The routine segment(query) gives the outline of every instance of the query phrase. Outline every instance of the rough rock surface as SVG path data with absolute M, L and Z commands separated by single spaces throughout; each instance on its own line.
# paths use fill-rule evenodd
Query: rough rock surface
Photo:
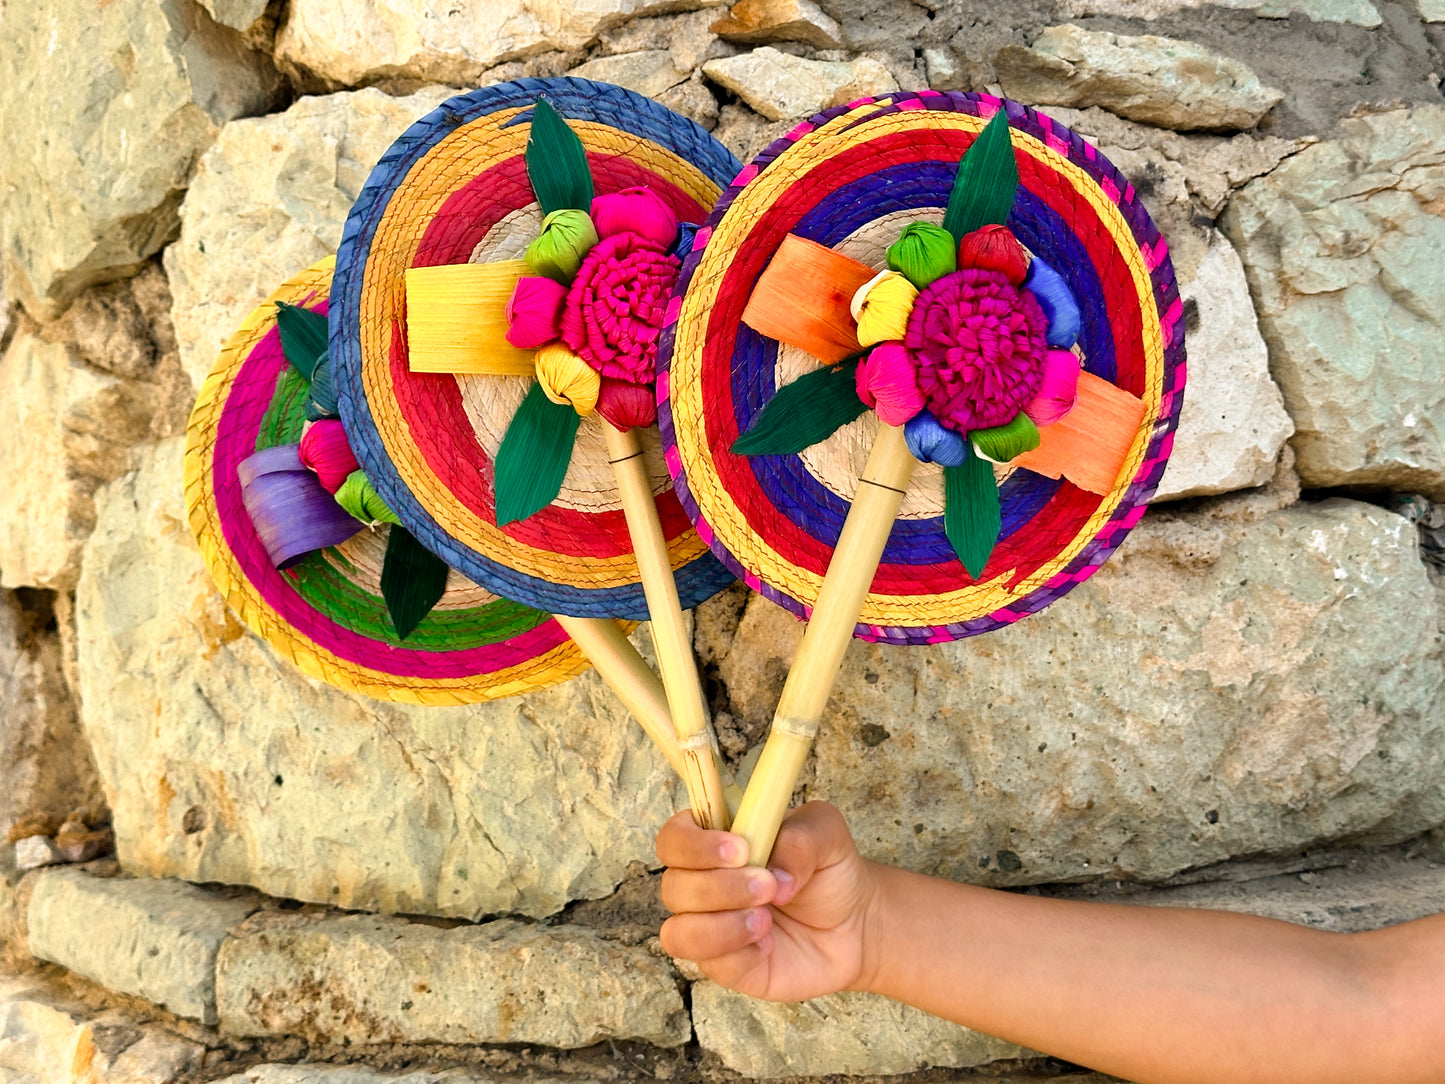
M 1283 92 L 1263 86 L 1257 76 L 1243 64 L 1191 42 L 1149 35 L 1133 37 L 1083 29 L 1071 23 L 1046 29 L 1029 48 L 1013 45 L 1002 50 L 997 57 L 998 77 L 1007 96 L 1039 105 L 1100 106 L 1127 118 L 1172 129 L 1225 131 L 1252 128 L 1280 100 Z
M 456 92 L 447 88 L 429 88 L 407 97 L 393 98 L 374 90 L 303 98 L 283 113 L 233 122 L 224 129 L 201 162 L 181 209 L 182 228 L 179 240 L 166 251 L 165 262 L 173 294 L 173 314 L 183 367 L 198 388 L 220 349 L 248 313 L 286 279 L 337 250 L 346 216 L 374 164 L 405 128 Z
M 79 550 L 94 521 L 93 493 L 96 486 L 124 469 L 126 448 L 149 434 L 153 404 L 143 386 L 88 366 L 77 349 L 47 342 L 24 330 L 16 335 L 0 361 L 0 472 L 7 480 L 7 513 L 0 521 L 0 586 L 69 589 L 76 582 Z
M 866 854 L 957 879 L 996 884 L 1103 879 L 1157 880 L 1236 855 L 1284 852 L 1348 836 L 1393 842 L 1419 832 L 1445 817 L 1445 713 L 1439 636 L 1413 525 L 1372 505 L 1336 500 L 1263 514 L 1245 503 L 1234 517 L 1148 515 L 1102 571 L 1045 611 L 1006 629 L 949 645 L 903 648 L 852 643 L 824 721 L 806 794 L 841 806 Z M 801 627 L 780 608 L 753 597 L 718 671 L 740 725 L 754 728 L 770 717 Z
M 1281 448 L 1294 429 L 1278 388 L 1269 376 L 1267 348 L 1261 338 L 1240 258 L 1225 238 L 1217 235 L 1190 279 L 1181 284 L 1181 296 L 1186 308 L 1188 381 L 1173 452 L 1154 500 L 1158 501 L 1224 492 L 1266 484 L 1271 477 Z
M 897 82 L 884 66 L 874 59 L 861 58 L 846 62 L 818 61 L 801 58 L 764 46 L 745 54 L 711 60 L 702 66 L 705 76 L 740 97 L 756 112 L 771 120 L 805 117 L 826 108 L 863 96 L 881 94 L 898 88 Z
M 1293 441 L 1305 486 L 1376 486 L 1445 497 L 1445 354 L 1438 331 L 1440 299 L 1445 296 L 1445 270 L 1438 256 L 1445 241 L 1445 107 L 1424 106 L 1341 121 L 1342 138 L 1306 148 L 1272 173 L 1247 185 L 1236 195 L 1221 222 L 1244 260 L 1275 377 L 1297 429 Z
M 228 930 L 243 920 L 257 905 L 253 898 L 226 898 L 174 880 L 97 878 L 78 870 L 56 870 L 39 877 L 29 904 L 27 922 L 30 950 L 37 958 L 58 963 L 113 990 L 142 997 L 176 1013 L 212 1025 L 216 1024 L 215 969 L 217 951 Z
M 0 979 L 0 1079 L 9 1084 L 168 1084 L 189 1077 L 204 1062 L 205 1048 L 156 1027 L 138 1027 L 135 1021 L 115 1011 L 95 1014 L 26 979 Z
M 49 593 L 0 591 L 0 738 L 0 838 L 4 838 L 18 819 L 28 814 L 47 815 L 57 824 L 68 812 L 100 799 L 99 783 L 91 753 L 80 728 L 75 706 L 62 671 L 60 643 Z
M 259 917 L 221 947 L 218 992 L 222 1029 L 240 1036 L 297 1035 L 315 1042 L 535 1043 L 556 1048 L 577 1048 L 608 1039 L 637 1039 L 663 1046 L 681 1045 L 692 1032 L 671 967 L 641 947 L 625 947 L 575 927 L 542 927 L 509 919 L 450 929 L 374 916 Z
M 280 85 L 267 59 L 245 48 L 239 37 L 206 19 L 188 0 L 121 0 L 98 7 L 25 2 L 7 3 L 0 48 L 0 129 L 7 134 L 0 155 L 0 184 L 6 192 L 0 238 L 7 290 L 38 318 L 50 318 L 65 308 L 87 285 L 130 275 L 176 234 L 176 208 L 197 157 L 228 119 L 265 110 Z
M 1314 21 L 1350 23 L 1369 28 L 1380 26 L 1382 21 L 1378 8 L 1368 0 L 1066 0 L 1066 9 L 1070 18 L 1092 15 L 1110 15 L 1150 20 L 1203 7 L 1214 7 L 1250 11 L 1264 18 L 1286 18 L 1293 14 L 1301 14 Z M 1422 12 L 1432 0 L 1421 0 Z
M 382 703 L 306 679 L 245 630 L 215 591 L 186 524 L 181 489 L 183 442 L 177 437 L 144 452 L 140 468 L 103 492 L 97 529 L 87 546 L 77 599 L 83 720 L 111 801 L 121 864 L 138 874 L 253 885 L 275 895 L 370 910 L 474 917 L 502 912 L 548 915 L 573 899 L 603 896 L 616 886 L 631 861 L 651 861 L 653 829 L 684 803 L 665 762 L 593 672 L 539 693 L 466 708 L 421 708 Z
M 312 1064 L 301 1065 L 265 1064 L 251 1067 L 244 1072 L 218 1080 L 214 1084 L 493 1084 L 501 1079 L 497 1074 L 485 1074 L 459 1069 L 435 1072 L 419 1071 L 398 1074 L 373 1070 L 364 1066 Z M 528 1077 L 520 1084 L 565 1084 L 565 1078 L 555 1079 Z
M 736 43 L 756 45 L 790 41 L 797 41 L 822 49 L 836 49 L 843 45 L 839 24 L 811 0 L 738 0 L 724 17 L 712 25 L 712 30 L 722 38 Z
M 701 1047 L 717 1054 L 730 1069 L 747 1077 L 761 1078 L 834 1075 L 887 1076 L 930 1067 L 969 1067 L 1030 1054 L 1022 1048 L 943 1020 L 906 1005 L 869 994 L 844 992 L 797 1003 L 777 1003 L 755 1000 L 704 980 L 693 985 L 693 1017 Z
M 722 0 L 598 0 L 580 5 L 567 0 L 458 0 L 442 8 L 422 0 L 381 0 L 362 9 L 340 8 L 326 0 L 299 0 L 289 5 L 276 42 L 278 62 L 336 89 L 395 78 L 466 85 L 475 83 L 486 68 L 551 50 L 576 49 L 590 44 L 602 32 L 633 17 L 716 6 Z
M 583 64 L 567 73 L 572 76 L 616 84 L 650 97 L 656 97 L 689 78 L 689 71 L 677 67 L 668 50 L 656 49 L 600 57 Z
M 197 0 L 217 22 L 234 30 L 246 31 L 265 14 L 269 0 Z
M 1427 860 L 1389 855 L 1370 855 L 1351 857 L 1338 865 L 1328 865 L 1240 881 L 1226 880 L 1142 891 L 1132 894 L 1108 892 L 1089 893 L 1089 897 L 1145 906 L 1196 908 L 1254 914 L 1334 932 L 1353 932 L 1375 929 L 1445 911 L 1445 867 Z

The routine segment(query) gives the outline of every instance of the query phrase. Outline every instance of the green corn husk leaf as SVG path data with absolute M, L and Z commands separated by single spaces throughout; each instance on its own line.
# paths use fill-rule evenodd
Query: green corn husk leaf
M 861 354 L 806 374 L 780 389 L 766 405 L 750 429 L 735 440 L 730 450 L 739 455 L 794 454 L 831 436 L 837 429 L 859 417 L 868 407 L 857 396 L 855 377 Z
M 496 518 L 499 527 L 526 518 L 552 502 L 559 492 L 570 460 L 580 417 L 571 405 L 552 403 L 539 383 L 534 383 L 507 429 L 495 460 Z
M 1001 513 L 997 487 L 990 464 L 975 453 L 970 442 L 966 442 L 968 458 L 962 466 L 944 468 L 945 496 L 944 526 L 946 535 L 970 576 L 977 581 L 983 570 L 1001 531 Z
M 1027 415 L 1020 411 L 1014 419 L 1002 426 L 986 429 L 971 430 L 968 435 L 977 450 L 998 463 L 1006 463 L 1019 455 L 1037 448 L 1040 442 L 1040 436 L 1037 427 Z
M 383 597 L 398 637 L 404 640 L 439 601 L 445 591 L 448 569 L 446 563 L 422 546 L 410 533 L 400 526 L 391 526 L 380 581 Z
M 285 358 L 301 375 L 310 380 L 317 364 L 327 356 L 328 340 L 328 321 L 327 316 L 284 301 L 277 303 L 277 325 Z
M 311 374 L 309 394 L 305 404 L 305 415 L 308 420 L 313 421 L 325 418 L 334 418 L 338 416 L 337 396 L 328 359 L 322 358 L 317 361 Z
M 958 242 L 967 234 L 985 225 L 1005 223 L 1014 203 L 1018 182 L 1018 173 L 1011 142 L 1010 130 L 1004 110 L 996 113 L 961 159 L 942 224 Z
M 525 154 L 528 177 L 544 215 L 563 209 L 590 210 L 594 192 L 593 182 L 583 146 L 579 138 L 546 100 L 538 100 L 533 109 L 533 116 Z

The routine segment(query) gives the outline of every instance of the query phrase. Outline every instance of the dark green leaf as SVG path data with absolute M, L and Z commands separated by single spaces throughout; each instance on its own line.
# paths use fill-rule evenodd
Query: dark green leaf
M 544 100 L 538 100 L 535 106 L 525 154 L 528 177 L 544 215 L 560 209 L 578 209 L 589 213 L 594 192 L 593 181 L 581 141 L 552 106 Z
M 1009 423 L 994 428 L 971 430 L 968 435 L 977 448 L 996 462 L 1005 463 L 1019 455 L 1038 447 L 1040 438 L 1037 427 L 1027 415 L 1021 411 Z
M 326 357 L 328 341 L 328 316 L 285 302 L 277 302 L 277 325 L 285 358 L 301 375 L 310 380 L 314 369 L 319 361 Z
M 571 456 L 580 419 L 573 406 L 553 403 L 535 382 L 506 430 L 495 460 L 496 518 L 499 527 L 526 518 L 552 502 L 560 490 Z
M 1017 167 L 1011 143 L 1010 130 L 1004 110 L 1000 109 L 965 153 L 960 163 L 942 224 L 959 242 L 968 233 L 990 224 L 1004 224 L 1013 206 L 1018 183 Z
M 431 610 L 444 593 L 448 574 L 447 564 L 421 545 L 410 533 L 400 526 L 391 526 L 380 582 L 389 614 L 398 636 L 404 640 Z
M 968 458 L 962 466 L 944 468 L 945 494 L 944 526 L 946 535 L 970 576 L 977 581 L 1000 534 L 1001 516 L 998 492 L 991 465 L 974 452 L 971 442 L 966 442 Z
M 731 452 L 742 455 L 794 454 L 831 436 L 837 429 L 859 417 L 868 407 L 857 396 L 855 374 L 860 358 L 852 357 L 832 366 L 827 366 L 805 374 L 779 390 L 767 404 L 749 429 L 733 442 Z
M 305 407 L 305 413 L 307 420 L 315 421 L 323 418 L 335 418 L 338 414 L 337 396 L 328 359 L 323 358 L 318 360 L 312 372 L 309 395 Z

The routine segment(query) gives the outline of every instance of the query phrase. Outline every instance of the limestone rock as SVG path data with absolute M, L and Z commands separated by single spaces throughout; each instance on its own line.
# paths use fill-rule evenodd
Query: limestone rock
M 861 58 L 846 62 L 818 61 L 804 59 L 764 46 L 742 55 L 711 60 L 702 66 L 705 76 L 736 94 L 758 113 L 771 120 L 805 117 L 826 108 L 863 96 L 880 94 L 899 89 L 896 81 L 882 64 L 870 58 Z
M 0 127 L 7 135 L 0 157 L 0 183 L 6 191 L 0 242 L 8 291 L 43 320 L 59 313 L 88 285 L 134 274 L 145 259 L 174 237 L 177 227 L 176 209 L 197 157 L 228 119 L 265 110 L 280 85 L 266 57 L 246 49 L 237 36 L 204 18 L 188 0 L 122 0 L 96 8 L 25 1 L 7 3 L 0 45 L 0 82 L 9 89 L 0 102 Z
M 922 647 L 850 646 L 821 731 L 806 796 L 831 800 L 845 812 L 865 854 L 927 872 L 994 885 L 1104 879 L 1155 880 L 1238 855 L 1284 853 L 1347 837 L 1399 841 L 1445 816 L 1445 718 L 1440 650 L 1430 591 L 1412 524 L 1373 505 L 1334 500 L 1298 505 L 1242 522 L 1150 513 L 1098 574 L 1044 611 L 1000 631 L 952 644 Z M 769 717 L 802 626 L 780 608 L 754 597 L 721 672 L 736 714 Z
M 692 986 L 694 1021 L 701 1047 L 718 1055 L 729 1068 L 745 1077 L 760 1078 L 837 1075 L 878 1076 L 906 1073 L 929 1067 L 969 1067 L 1004 1059 L 1030 1056 L 1023 1048 L 956 1025 L 900 1003 L 871 994 L 843 992 L 799 1003 L 760 1002 L 704 980 Z
M 1354 932 L 1376 929 L 1445 911 L 1445 867 L 1423 859 L 1408 859 L 1390 855 L 1356 857 L 1337 865 L 1238 881 L 1227 880 L 1125 893 L 1091 893 L 1091 897 L 1144 906 L 1181 907 L 1254 914 L 1333 932 Z
M 138 469 L 101 493 L 99 523 L 87 546 L 77 599 L 82 717 L 112 804 L 118 852 L 124 868 L 139 874 L 257 886 L 273 895 L 360 909 L 475 917 L 506 912 L 545 916 L 572 900 L 606 895 L 620 882 L 631 861 L 653 861 L 653 833 L 686 800 L 664 761 L 593 672 L 536 694 L 471 707 L 425 708 L 381 703 L 306 679 L 246 630 L 224 605 L 202 565 L 185 519 L 181 486 L 183 443 L 178 437 L 144 451 Z
M 197 0 L 219 24 L 238 31 L 245 31 L 252 27 L 265 13 L 269 0 Z
M 18 839 L 14 845 L 14 860 L 16 869 L 23 872 L 63 863 L 64 859 L 60 852 L 51 839 L 41 835 L 34 835 Z
M 1279 390 L 1270 377 L 1267 350 L 1261 338 L 1240 259 L 1228 242 L 1218 235 L 1190 279 L 1180 285 L 1187 323 L 1188 382 L 1172 455 L 1155 497 L 1156 501 L 1218 493 L 1262 485 L 1270 480 L 1281 448 L 1294 429 Z
M 653 98 L 688 79 L 688 71 L 678 69 L 667 50 L 646 50 L 596 58 L 572 70 L 569 75 L 615 84 Z
M 1003 48 L 997 58 L 998 77 L 1007 96 L 1042 105 L 1084 106 L 1099 105 L 1126 118 L 1174 129 L 1230 130 L 1252 128 L 1282 98 L 1282 92 L 1262 85 L 1256 75 L 1243 64 L 1191 42 L 1149 35 L 1133 37 L 1086 30 L 1071 23 L 1046 29 L 1030 48 L 1014 45 Z
M 677 14 L 637 18 L 602 32 L 598 37 L 602 52 L 609 55 L 661 49 L 668 52 L 676 69 L 691 73 L 720 42 L 709 27 L 717 19 L 716 11 L 705 9 Z
M 1306 487 L 1373 486 L 1445 497 L 1445 355 L 1438 331 L 1445 276 L 1439 256 L 1445 233 L 1445 107 L 1423 106 L 1341 121 L 1341 139 L 1311 146 L 1237 193 L 1221 221 L 1243 259 L 1270 356 L 1271 369 L 1294 421 L 1298 471 Z
M 843 46 L 841 31 L 837 22 L 810 0 L 739 0 L 722 19 L 713 24 L 712 31 L 728 41 L 752 45 L 791 41 L 801 42 L 822 49 L 837 49 Z
M 40 828 L 46 835 L 68 811 L 100 798 L 99 781 L 62 671 L 61 648 L 50 597 L 47 593 L 0 591 L 0 839 L 25 816 L 41 816 L 50 823 Z
M 720 111 L 718 102 L 700 79 L 696 77 L 660 93 L 656 99 L 660 104 L 694 121 L 711 132 L 718 124 Z
M 405 1073 L 399 1076 L 391 1072 L 383 1072 L 359 1065 L 331 1065 L 313 1062 L 299 1065 L 267 1064 L 253 1066 L 242 1073 L 220 1079 L 214 1084 L 495 1084 L 501 1078 L 495 1073 L 477 1073 L 461 1069 L 446 1070 L 438 1072 L 418 1071 Z M 522 1078 L 517 1084 L 562 1084 L 563 1078 Z M 510 1081 L 514 1079 L 509 1073 L 506 1079 Z M 1062 1084 L 1074 1084 L 1071 1080 Z
M 0 522 L 0 586 L 69 589 L 75 581 L 79 548 L 95 519 L 91 495 L 96 485 L 124 469 L 126 448 L 148 435 L 153 405 L 144 386 L 89 368 L 72 348 L 46 342 L 30 332 L 17 333 L 0 362 L 0 474 L 7 478 L 7 514 Z
M 205 1048 L 153 1025 L 144 1025 L 113 1010 L 97 1014 L 33 980 L 12 978 L 0 980 L 0 1079 L 9 1084 L 168 1084 L 190 1077 L 204 1062 Z
M 296 1035 L 313 1042 L 375 1043 L 380 1042 L 531 1043 L 560 1048 L 579 1048 L 607 1039 L 635 1039 L 663 1046 L 679 1046 L 691 1037 L 688 1017 L 669 966 L 642 947 L 627 948 L 575 927 L 527 925 L 510 919 L 449 929 L 375 916 L 349 915 L 257 920 L 224 944 L 218 966 L 218 992 L 222 1029 L 240 1037 Z
M 178 881 L 147 879 L 95 878 L 79 870 L 60 870 L 39 878 L 28 908 L 29 949 L 37 958 L 57 963 L 112 990 L 143 997 L 176 1013 L 212 1026 L 217 1022 L 215 998 L 216 956 L 226 932 L 256 908 L 255 899 L 225 898 Z
M 1266 18 L 1286 18 L 1292 14 L 1302 14 L 1313 21 L 1351 23 L 1368 28 L 1379 27 L 1382 21 L 1378 8 L 1368 0 L 1066 0 L 1065 6 L 1068 17 L 1075 18 L 1093 15 L 1108 15 L 1151 20 L 1165 16 L 1202 7 L 1213 7 L 1249 11 Z M 1433 0 L 1420 0 L 1423 11 Z
M 340 8 L 326 0 L 298 0 L 290 5 L 277 37 L 277 62 L 322 81 L 333 89 L 393 78 L 464 85 L 476 82 L 485 68 L 551 50 L 575 49 L 589 45 L 603 31 L 640 16 L 717 6 L 718 0 L 601 0 L 579 5 L 566 0 L 457 0 L 443 10 L 422 0 L 384 0 L 363 9 Z
M 795 125 L 793 120 L 768 121 L 744 106 L 729 104 L 720 107 L 718 123 L 713 132 L 714 137 L 724 144 L 741 162 L 748 163 L 777 138 L 787 133 Z
M 1445 21 L 1445 0 L 1418 0 L 1421 17 L 1427 22 L 1436 23 Z
M 407 97 L 392 98 L 376 90 L 303 98 L 282 114 L 233 122 L 222 130 L 211 150 L 203 157 L 181 209 L 182 235 L 164 254 L 173 294 L 173 316 L 183 367 L 198 388 L 219 351 L 247 314 L 282 282 L 337 249 L 346 216 L 377 159 L 410 124 L 457 92 L 447 88 L 430 88 Z

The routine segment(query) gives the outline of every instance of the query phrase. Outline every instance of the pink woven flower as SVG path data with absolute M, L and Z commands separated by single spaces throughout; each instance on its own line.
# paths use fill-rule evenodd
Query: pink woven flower
M 1047 320 L 1030 291 L 1015 289 L 999 271 L 966 268 L 932 282 L 921 291 L 910 318 L 904 342 L 918 367 L 918 383 L 932 413 L 943 425 L 960 433 L 1007 424 L 1037 394 L 1043 380 Z
M 671 290 L 681 262 L 665 252 L 659 244 L 626 231 L 601 240 L 585 257 L 569 292 L 562 318 L 561 331 L 563 342 L 603 376 L 648 385 L 654 380 L 657 342 Z

